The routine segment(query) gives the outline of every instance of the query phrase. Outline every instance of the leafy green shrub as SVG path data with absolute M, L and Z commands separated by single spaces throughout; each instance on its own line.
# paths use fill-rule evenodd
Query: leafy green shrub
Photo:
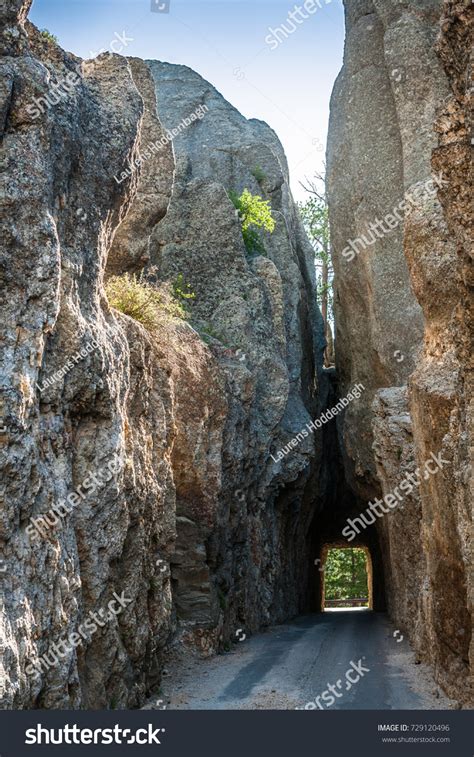
M 258 164 L 251 172 L 254 177 L 259 184 L 260 184 L 266 179 L 266 175 L 262 169 Z
M 55 35 L 51 33 L 46 28 L 39 31 L 42 37 L 53 43 L 58 44 L 58 39 Z
M 185 306 L 187 301 L 195 299 L 196 295 L 192 290 L 190 284 L 185 282 L 184 278 L 181 272 L 172 283 L 172 288 L 174 296 L 178 301 L 182 301 Z
M 112 307 L 139 322 L 149 331 L 153 331 L 168 318 L 176 318 L 185 319 L 187 314 L 185 309 L 181 302 L 177 301 L 169 285 L 163 284 L 157 287 L 144 280 L 142 275 L 138 278 L 136 274 L 126 274 L 119 276 L 114 276 L 109 279 L 105 289 L 109 303 Z
M 237 210 L 241 221 L 242 233 L 246 249 L 249 254 L 265 254 L 265 247 L 259 233 L 260 228 L 272 234 L 276 226 L 275 225 L 269 201 L 263 200 L 259 195 L 252 195 L 248 189 L 244 189 L 240 196 L 233 190 L 229 191 L 229 197 Z

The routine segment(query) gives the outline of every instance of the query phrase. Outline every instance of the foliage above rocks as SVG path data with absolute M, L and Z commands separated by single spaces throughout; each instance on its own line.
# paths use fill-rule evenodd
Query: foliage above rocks
M 269 201 L 265 200 L 259 195 L 252 195 L 248 189 L 244 189 L 240 196 L 233 190 L 229 191 L 229 196 L 234 206 L 238 212 L 242 228 L 242 233 L 246 249 L 249 254 L 265 254 L 265 247 L 260 235 L 259 231 L 263 230 L 271 234 L 275 228 L 275 222 L 272 213 Z

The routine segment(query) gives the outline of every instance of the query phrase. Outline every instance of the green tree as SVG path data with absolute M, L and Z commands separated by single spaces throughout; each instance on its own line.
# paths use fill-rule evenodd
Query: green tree
M 325 568 L 325 599 L 349 599 L 368 597 L 368 591 L 366 557 L 365 551 L 360 548 L 333 548 L 328 550 Z
M 243 238 L 248 253 L 265 253 L 265 247 L 260 237 L 259 230 L 264 230 L 272 234 L 276 226 L 273 218 L 270 203 L 258 195 L 252 195 L 248 189 L 244 189 L 240 196 L 233 190 L 229 191 L 229 196 L 240 217 Z
M 321 305 L 321 311 L 325 327 L 327 346 L 325 357 L 326 368 L 333 364 L 332 335 L 331 325 L 334 321 L 333 302 L 333 269 L 330 248 L 330 237 L 328 207 L 326 197 L 324 176 L 317 174 L 314 180 L 306 180 L 306 184 L 301 182 L 301 185 L 310 196 L 305 202 L 298 205 L 304 226 L 315 253 L 315 263 L 317 279 L 317 292 Z

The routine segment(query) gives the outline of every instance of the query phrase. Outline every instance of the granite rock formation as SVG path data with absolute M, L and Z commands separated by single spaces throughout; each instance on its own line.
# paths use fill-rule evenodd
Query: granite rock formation
M 336 360 L 342 387 L 361 379 L 370 390 L 355 410 L 348 412 L 339 427 L 347 477 L 355 495 L 366 500 L 390 493 L 405 476 L 422 465 L 434 453 L 447 462 L 437 474 L 426 478 L 404 504 L 404 509 L 380 518 L 378 526 L 384 560 L 388 605 L 395 622 L 409 635 L 420 655 L 433 664 L 436 677 L 450 695 L 472 702 L 469 674 L 472 666 L 472 595 L 467 591 L 472 579 L 472 490 L 470 486 L 470 437 L 472 426 L 472 373 L 469 368 L 472 280 L 469 268 L 470 195 L 468 108 L 469 86 L 469 46 L 472 42 L 472 4 L 468 2 L 395 2 L 391 0 L 346 1 L 347 30 L 344 65 L 333 92 L 328 153 L 329 197 L 336 284 L 337 331 Z M 380 235 L 370 225 L 380 220 L 386 224 Z M 394 214 L 404 200 L 401 222 Z
M 317 378 L 324 345 L 321 317 L 315 303 L 312 253 L 290 195 L 285 157 L 275 134 L 263 123 L 246 120 L 206 82 L 187 68 L 105 54 L 88 63 L 66 53 L 26 21 L 29 2 L 18 2 L 1 11 L 4 54 L 2 61 L 2 246 L 4 370 L 2 374 L 2 512 L 1 517 L 3 678 L 2 707 L 77 708 L 137 707 L 159 685 L 165 645 L 174 640 L 209 655 L 230 642 L 239 626 L 251 631 L 294 614 L 307 606 L 309 571 L 308 531 L 321 456 L 320 442 L 311 437 L 291 455 L 276 463 L 272 455 L 316 414 L 321 399 Z M 104 287 L 108 277 L 129 272 L 171 284 L 180 274 L 195 292 L 189 322 L 169 318 L 154 335 L 130 318 L 109 307 Z M 266 242 L 266 255 L 248 256 L 228 190 L 248 188 L 270 200 L 277 228 Z M 200 106 L 206 106 L 204 119 L 193 119 L 171 145 L 165 134 Z M 120 596 L 123 606 L 107 609 Z M 103 475 L 114 460 L 113 475 Z
M 471 637 L 469 464 L 472 382 L 468 364 L 470 341 L 468 70 L 472 10 L 468 1 L 347 0 L 345 62 L 333 93 L 328 154 L 329 195 L 336 284 L 336 370 L 323 371 L 324 329 L 316 302 L 313 257 L 291 195 L 285 154 L 274 132 L 263 122 L 245 119 L 208 82 L 184 66 L 107 54 L 87 62 L 65 52 L 26 20 L 31 0 L 11 0 L 1 7 L 1 267 L 3 291 L 0 457 L 2 470 L 0 526 L 0 697 L 5 708 L 138 708 L 158 687 L 170 647 L 206 656 L 229 647 L 240 627 L 249 633 L 318 606 L 320 572 L 313 565 L 329 544 L 342 543 L 341 525 L 374 498 L 386 495 L 434 453 L 447 461 L 437 474 L 423 479 L 401 508 L 382 518 L 355 542 L 371 550 L 374 609 L 387 609 L 449 694 L 467 703 Z M 189 286 L 188 319 L 164 316 L 154 332 L 110 306 L 105 292 L 109 278 L 129 274 L 165 287 Z M 247 189 L 269 201 L 277 228 L 265 238 L 265 254 L 248 254 L 229 192 Z M 366 387 L 362 397 L 321 431 L 307 436 L 286 455 L 277 454 L 310 421 L 359 383 Z

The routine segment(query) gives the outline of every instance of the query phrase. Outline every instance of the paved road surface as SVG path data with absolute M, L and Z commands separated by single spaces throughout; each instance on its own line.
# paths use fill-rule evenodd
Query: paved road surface
M 150 701 L 149 707 L 173 709 L 397 709 L 441 709 L 450 707 L 450 701 L 441 693 L 431 677 L 429 667 L 415 664 L 415 658 L 406 640 L 399 643 L 393 635 L 394 629 L 385 615 L 365 610 L 346 610 L 299 617 L 291 622 L 245 639 L 233 645 L 230 652 L 210 659 L 170 664 L 169 674 L 165 677 L 160 696 Z

